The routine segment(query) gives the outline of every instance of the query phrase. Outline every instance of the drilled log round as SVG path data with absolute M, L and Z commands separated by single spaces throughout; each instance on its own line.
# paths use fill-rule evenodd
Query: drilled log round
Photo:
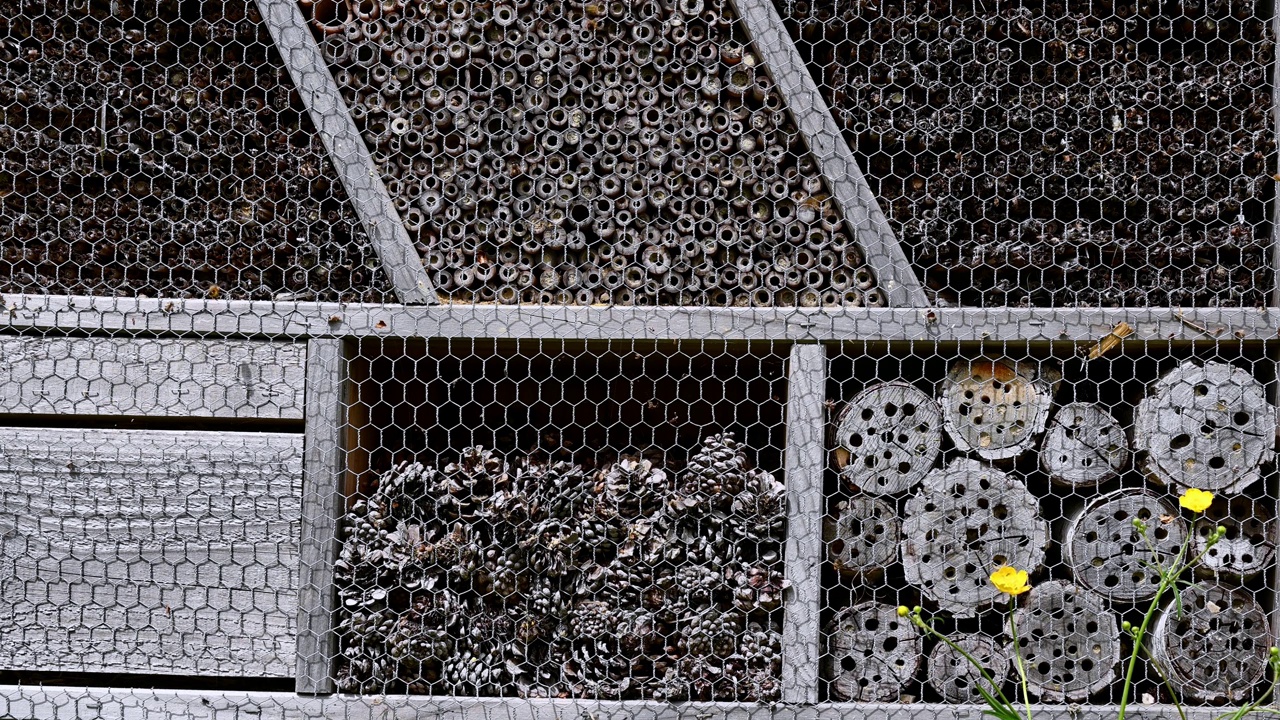
M 983 678 L 981 673 L 962 655 L 947 644 L 938 642 L 928 657 L 928 682 L 948 703 L 982 703 L 983 699 L 978 690 L 980 686 L 994 695 L 996 691 Z M 952 637 L 953 642 L 981 664 L 986 673 L 996 682 L 998 688 L 1009 673 L 1011 655 L 1007 644 L 980 633 Z
M 878 498 L 861 495 L 840 502 L 837 507 L 837 516 L 824 521 L 824 536 L 829 560 L 837 571 L 856 576 L 874 575 L 896 560 L 901 537 L 901 522 L 894 508 Z
M 974 452 L 986 459 L 992 460 L 1012 458 L 1032 447 L 1035 439 L 1043 430 L 1051 409 L 1053 395 L 1061 375 L 1058 370 L 1045 364 L 1014 362 L 1008 360 L 983 358 L 958 362 L 953 366 L 943 384 L 941 401 L 943 420 L 948 433 L 960 450 Z
M 1038 502 L 1020 481 L 1001 471 L 970 459 L 960 459 L 927 475 L 919 492 L 908 500 L 905 507 L 903 561 L 907 581 L 917 586 L 943 610 L 967 617 L 1001 597 L 989 581 L 990 572 L 1005 564 L 1032 572 L 1042 564 L 1048 539 L 1048 524 L 1038 515 Z
M 1133 522 L 1135 518 L 1147 523 L 1150 540 L 1162 557 L 1171 558 L 1176 555 L 1186 535 L 1186 525 L 1171 502 L 1146 490 L 1126 488 L 1098 497 L 1069 516 L 1064 539 L 1065 556 L 1076 581 L 1085 588 L 1111 601 L 1131 603 L 1152 598 L 1160 579 L 1148 566 L 1155 560 Z
M 1015 612 L 1019 651 L 1025 664 L 1028 684 L 1032 692 L 1044 700 L 1081 702 L 1110 685 L 1117 677 L 1121 649 L 1116 618 L 1096 595 L 1063 581 L 1049 581 L 1035 586 L 1028 595 L 1024 605 Z
M 904 684 L 914 676 L 919 667 L 923 645 L 921 636 L 908 619 L 899 617 L 894 606 L 868 601 L 850 607 L 838 614 L 826 627 L 827 650 L 822 667 L 823 678 L 830 683 L 830 692 L 836 699 L 854 701 L 896 701 Z
M 1088 403 L 1071 403 L 1060 408 L 1049 424 L 1041 447 L 1040 460 L 1041 466 L 1055 484 L 1067 487 L 1090 487 L 1114 478 L 1127 466 L 1129 455 L 1128 442 L 1123 428 L 1103 407 Z
M 1267 400 L 1264 387 L 1244 370 L 1225 363 L 1209 362 L 1202 367 L 1191 363 L 1183 364 L 1160 379 L 1138 406 L 1135 418 L 1135 449 L 1143 459 L 1143 470 L 1156 482 L 1182 488 L 1193 487 L 1216 492 L 1236 493 L 1259 479 L 1261 466 L 1273 459 L 1276 428 L 1275 410 Z
M 1192 548 L 1193 556 L 1203 554 L 1196 569 L 1198 574 L 1239 580 L 1251 578 L 1270 565 L 1275 550 L 1277 529 L 1275 518 L 1267 503 L 1243 496 L 1227 498 L 1219 496 L 1200 518 L 1195 521 Z M 1226 535 L 1206 551 L 1206 540 L 1219 525 L 1226 529 Z
M 1248 592 L 1230 590 L 1219 585 L 1201 582 L 1181 590 L 1181 611 L 1175 603 L 1170 602 L 1156 618 L 1150 638 L 1151 654 L 1167 669 L 1171 683 L 1183 698 L 1209 702 L 1222 701 L 1239 702 L 1250 696 L 1265 674 L 1268 654 L 1273 635 L 1269 629 L 1265 611 Z
M 862 391 L 846 405 L 836 420 L 834 460 L 844 482 L 852 489 L 873 494 L 892 494 L 911 489 L 934 465 L 941 447 L 941 414 L 935 401 L 926 394 L 908 383 L 892 382 L 873 386 Z

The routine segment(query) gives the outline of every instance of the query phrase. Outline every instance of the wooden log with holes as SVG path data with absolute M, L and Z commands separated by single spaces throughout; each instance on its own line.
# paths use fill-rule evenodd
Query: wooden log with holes
M 1201 582 L 1181 589 L 1179 603 L 1170 601 L 1155 619 L 1149 638 L 1152 656 L 1165 668 L 1171 683 L 1183 699 L 1207 702 L 1225 701 L 1237 703 L 1250 698 L 1266 673 L 1269 649 L 1275 636 L 1269 626 L 1266 612 L 1249 591 L 1233 590 L 1213 583 Z
M 1108 687 L 1118 676 L 1121 648 L 1116 618 L 1097 596 L 1065 581 L 1053 580 L 1036 584 L 1013 615 L 1018 631 L 1018 649 L 1024 662 L 1030 691 L 1043 700 L 1054 702 L 1082 702 Z
M 866 600 L 839 612 L 825 627 L 826 649 L 821 665 L 822 677 L 829 685 L 833 699 L 864 702 L 897 701 L 904 686 L 916 673 L 920 665 L 923 647 L 922 636 L 907 618 L 899 617 L 894 606 Z
M 1040 451 L 1040 464 L 1055 485 L 1068 488 L 1091 487 L 1115 478 L 1126 468 L 1130 454 L 1124 428 L 1102 407 L 1096 404 L 1076 402 L 1062 406 L 1048 424 Z
M 894 507 L 874 496 L 859 495 L 836 502 L 834 517 L 826 518 L 823 526 L 827 555 L 834 569 L 843 574 L 863 578 L 878 577 L 884 568 L 896 561 L 901 539 L 901 522 Z
M 1063 539 L 1063 553 L 1077 583 L 1084 588 L 1112 602 L 1135 603 L 1151 598 L 1159 585 L 1159 576 L 1148 566 L 1156 560 L 1134 522 L 1136 518 L 1148 525 L 1148 534 L 1153 547 L 1164 558 L 1174 558 L 1185 539 L 1187 529 L 1176 508 L 1169 500 L 1142 488 L 1124 488 L 1098 497 L 1068 512 Z
M 839 413 L 834 430 L 833 461 L 843 481 L 852 490 L 876 495 L 901 493 L 915 486 L 933 467 L 941 448 L 941 414 L 937 404 L 929 395 L 906 382 L 886 382 L 869 387 L 857 394 Z
M 983 669 L 997 683 L 994 688 L 983 678 L 982 674 L 959 652 L 945 643 L 938 642 L 928 656 L 927 667 L 928 683 L 949 703 L 970 703 L 979 704 L 984 702 L 979 687 L 994 695 L 1003 683 L 1009 672 L 1011 657 L 1007 643 L 984 634 L 972 633 L 952 637 L 953 642 L 981 664 Z
M 1180 489 L 1193 487 L 1218 493 L 1237 493 L 1260 479 L 1263 465 L 1273 461 L 1276 436 L 1276 409 L 1268 402 L 1265 388 L 1245 370 L 1226 363 L 1210 362 L 1200 365 L 1188 362 L 1170 371 L 1152 386 L 1147 396 L 1138 403 L 1134 423 L 1135 448 L 1144 471 L 1153 481 Z
M 1191 555 L 1201 557 L 1196 569 L 1199 575 L 1240 581 L 1252 578 L 1271 564 L 1277 539 L 1277 525 L 1271 503 L 1244 496 L 1225 497 L 1217 496 L 1211 506 L 1194 522 Z M 1227 534 L 1211 547 L 1206 548 L 1206 540 L 1218 526 L 1224 527 Z
M 903 532 L 902 560 L 907 581 L 916 586 L 941 609 L 966 618 L 1003 597 L 989 582 L 989 574 L 1000 565 L 1009 565 L 1032 572 L 1041 566 L 1049 537 L 1048 524 L 1040 517 L 1038 501 L 1017 478 L 972 459 L 962 458 L 926 476 L 919 491 L 906 502 Z
M 1011 459 L 1031 448 L 1045 426 L 1061 374 L 1057 367 L 1047 362 L 1019 362 L 995 358 L 981 358 L 974 360 L 962 360 L 954 364 L 942 384 L 940 404 L 944 426 L 955 444 L 962 451 L 975 453 L 987 460 Z
M 98 429 L 8 428 L 0 430 L 0 618 L 0 670 L 198 675 L 287 678 L 294 672 L 302 445 L 302 434 Z

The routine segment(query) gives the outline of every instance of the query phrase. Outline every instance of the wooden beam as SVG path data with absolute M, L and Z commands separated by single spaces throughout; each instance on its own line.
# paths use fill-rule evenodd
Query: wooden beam
M 838 203 L 891 307 L 927 307 L 929 303 L 922 286 L 867 182 L 849 146 L 793 42 L 772 0 L 733 0 L 733 4 L 765 66 L 773 79 L 828 184 L 833 199 Z
M 796 344 L 790 354 L 785 468 L 789 502 L 787 539 L 785 552 L 786 576 L 791 585 L 785 604 L 782 689 L 784 702 L 812 703 L 818 700 L 818 670 L 820 651 L 821 567 L 823 555 L 821 520 L 823 508 L 823 477 L 826 457 L 824 440 L 827 363 L 825 346 L 813 344 Z
M 209 340 L 0 336 L 0 413 L 33 414 L 139 416 L 197 418 L 255 418 L 301 420 L 304 344 L 235 340 Z
M 308 349 L 304 470 L 298 599 L 298 627 L 296 688 L 299 693 L 333 693 L 332 666 L 336 646 L 332 631 L 334 604 L 333 567 L 337 551 L 336 523 L 343 510 L 343 481 L 346 457 L 345 451 L 347 386 L 344 340 L 331 338 L 309 340 Z
M 84 717 L 107 717 L 119 720 L 168 720 L 172 718 L 218 718 L 228 720 L 295 720 L 299 718 L 338 718 L 344 720 L 429 717 L 445 720 L 562 720 L 570 718 L 592 718 L 600 720 L 846 720 L 851 717 L 874 720 L 979 720 L 985 706 L 923 703 L 879 704 L 828 704 L 809 706 L 696 703 L 673 704 L 647 701 L 523 700 L 512 698 L 462 698 L 415 696 L 301 696 L 289 693 L 135 689 L 9 685 L 0 687 L 0 716 L 37 720 L 77 720 Z M 1103 720 L 1116 717 L 1115 705 L 1032 705 L 1034 716 L 1040 720 Z M 1170 717 L 1173 709 L 1169 705 L 1131 706 L 1127 715 L 1135 720 L 1156 720 Z M 1222 708 L 1186 707 L 1187 720 L 1212 720 L 1222 714 Z M 1262 720 L 1266 715 L 1255 713 L 1245 716 L 1251 720 Z
M 438 302 L 429 277 L 356 126 L 306 21 L 295 0 L 257 0 L 257 4 L 282 59 L 328 153 L 331 163 L 371 241 L 397 297 L 406 304 L 429 304 Z
M 100 672 L 224 676 L 285 677 L 293 675 L 302 438 L 295 434 L 0 428 L 0 618 L 0 669 L 20 671 Z
M 422 337 L 595 340 L 825 341 L 912 342 L 1056 342 L 1072 344 L 1097 342 L 1123 320 L 1135 329 L 1124 343 L 1259 341 L 1280 339 L 1280 311 L 1250 308 L 1142 308 L 868 309 L 460 306 L 411 307 L 400 305 L 107 298 L 103 297 L 6 295 L 0 325 L 12 332 L 46 331 L 102 333 L 124 332 L 159 336 L 272 338 L 294 340 L 310 337 Z

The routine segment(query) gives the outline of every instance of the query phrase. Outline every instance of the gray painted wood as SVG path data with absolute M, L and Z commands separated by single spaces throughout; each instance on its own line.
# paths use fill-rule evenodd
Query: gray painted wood
M 1241 495 L 1230 497 L 1218 497 L 1208 510 L 1196 518 L 1193 527 L 1193 537 L 1190 555 L 1202 557 L 1195 570 L 1200 575 L 1235 580 L 1247 580 L 1257 575 L 1270 565 L 1274 556 L 1280 525 L 1276 520 L 1274 499 L 1259 499 Z M 1219 524 L 1227 529 L 1227 534 L 1211 547 L 1206 548 L 1206 540 Z
M 981 664 L 985 673 L 997 683 L 994 688 L 966 658 L 947 644 L 938 642 L 928 656 L 927 675 L 929 685 L 950 703 L 984 703 L 983 699 L 978 690 L 979 686 L 995 696 L 997 690 L 1001 689 L 1010 672 L 1011 664 L 1010 645 L 1004 640 L 998 640 L 983 634 L 950 635 L 953 642 Z
M 940 402 L 944 425 L 958 449 L 975 453 L 987 460 L 1011 459 L 1032 448 L 1043 431 L 1053 405 L 1053 397 L 1061 377 L 1060 371 L 1050 363 L 1016 362 L 1001 358 L 981 358 L 955 362 L 942 384 Z
M 1021 481 L 997 469 L 971 459 L 960 458 L 926 476 L 919 491 L 905 502 L 903 530 L 902 561 L 907 582 L 917 587 L 941 609 L 960 617 L 970 617 L 1004 598 L 989 582 L 990 573 L 1006 564 L 1033 574 L 1042 565 L 1049 538 L 1048 524 L 1039 516 L 1039 503 Z
M 332 631 L 334 604 L 333 568 L 337 550 L 336 523 L 342 511 L 346 421 L 346 367 L 342 339 L 312 339 L 308 344 L 306 424 L 298 597 L 297 691 L 301 693 L 329 693 L 334 691 L 332 667 L 336 646 Z
M 942 418 L 937 402 L 927 394 L 906 382 L 886 382 L 867 388 L 857 394 L 838 414 L 834 434 L 833 459 L 843 481 L 851 490 L 874 494 L 899 494 L 916 485 L 934 466 L 940 452 L 942 436 Z
M 880 575 L 887 566 L 896 562 L 901 541 L 901 522 L 894 507 L 879 498 L 866 495 L 858 495 L 838 501 L 835 516 L 824 520 L 824 539 L 827 549 L 827 558 L 837 572 L 866 580 Z
M 5 336 L 0 338 L 0 413 L 153 416 L 159 417 L 301 419 L 305 348 L 301 343 L 276 343 L 263 341 Z
M 788 530 L 785 551 L 786 577 L 791 584 L 785 603 L 783 646 L 782 692 L 784 702 L 816 702 L 818 687 L 817 670 L 820 650 L 821 568 L 823 553 L 823 539 L 820 525 L 823 503 L 824 442 L 822 429 L 827 371 L 826 350 L 822 346 L 799 344 L 792 347 L 790 354 L 785 468 L 788 497 Z
M 898 616 L 896 606 L 867 601 L 842 610 L 826 625 L 827 652 L 822 659 L 822 676 L 828 683 L 831 696 L 837 699 L 868 702 L 894 701 L 900 698 L 903 688 L 916 673 L 922 660 L 923 636 L 908 618 Z
M 1020 651 L 1031 695 L 1052 702 L 1083 702 L 1118 679 L 1121 649 L 1118 621 L 1098 597 L 1064 581 L 1053 580 L 1039 583 L 1028 593 L 1023 605 L 1015 611 L 1014 618 L 1019 636 Z
M 371 241 L 397 297 L 406 304 L 435 303 L 437 299 L 427 273 L 345 103 L 306 21 L 294 0 L 256 0 L 259 10 L 317 131 L 328 152 L 332 165 Z
M 302 436 L 288 434 L 10 428 L 0 430 L 0 617 L 0 668 L 7 670 L 103 672 L 223 676 L 287 677 L 293 673 Z
M 667 339 L 927 342 L 1014 341 L 1079 344 L 1095 342 L 1123 320 L 1136 330 L 1126 341 L 1153 343 L 1228 340 L 1259 341 L 1280 338 L 1280 311 L 1249 308 L 1139 309 L 1067 308 L 1003 309 L 873 309 L 613 307 L 423 306 L 252 301 L 136 299 L 99 297 L 3 295 L 0 324 L 13 330 L 110 331 L 196 337 L 266 337 L 285 339 L 333 336 L 663 340 Z
M 841 132 L 827 104 L 794 45 L 772 0 L 732 0 L 739 16 L 784 100 L 828 184 L 832 197 L 842 209 L 890 307 L 927 307 L 929 303 L 923 288 Z
M 1171 485 L 1180 490 L 1191 487 L 1222 493 L 1236 493 L 1262 478 L 1262 466 L 1274 460 L 1276 436 L 1276 408 L 1268 402 L 1265 388 L 1246 371 L 1229 364 L 1211 361 L 1203 365 L 1187 362 L 1172 370 L 1155 383 L 1136 409 L 1134 424 L 1135 448 L 1149 477 L 1157 483 Z
M 1040 453 L 1040 464 L 1055 484 L 1068 488 L 1091 487 L 1114 478 L 1127 467 L 1130 454 L 1125 431 L 1106 409 L 1096 404 L 1077 402 L 1062 406 L 1050 422 L 1045 434 Z
M 1268 673 L 1268 652 L 1275 634 L 1268 628 L 1267 613 L 1256 600 L 1253 591 L 1235 590 L 1215 584 L 1201 582 L 1181 590 L 1181 607 L 1170 601 L 1156 618 L 1149 639 L 1152 654 L 1168 672 L 1170 682 L 1184 700 L 1239 703 L 1254 696 L 1257 687 Z
M 671 704 L 648 701 L 523 700 L 511 698 L 459 698 L 412 696 L 301 696 L 296 694 L 215 690 L 120 689 L 26 685 L 0 685 L 0 716 L 39 720 L 79 720 L 88 716 L 127 720 L 187 720 L 217 718 L 221 720 L 301 720 L 305 718 L 334 718 L 338 720 L 409 719 L 426 716 L 452 720 L 561 720 L 572 718 L 659 720 L 845 720 L 855 717 L 861 720 L 981 720 L 983 706 L 970 704 L 906 703 L 832 703 L 766 706 L 724 703 Z M 1036 720 L 1114 720 L 1117 708 L 1113 705 L 1031 705 Z M 1131 705 L 1126 716 L 1138 720 L 1166 720 L 1177 715 L 1169 705 Z M 1225 710 L 1221 707 L 1186 707 L 1187 720 L 1217 720 Z M 1250 720 L 1264 720 L 1268 715 L 1255 713 L 1244 716 Z
M 1160 578 L 1147 567 L 1156 560 L 1133 523 L 1134 518 L 1140 519 L 1148 525 L 1151 542 L 1163 558 L 1175 557 L 1186 536 L 1186 526 L 1173 504 L 1149 491 L 1139 488 L 1124 488 L 1092 499 L 1085 505 L 1068 511 L 1063 542 L 1063 553 L 1076 581 L 1083 587 L 1112 602 L 1135 603 L 1152 598 Z

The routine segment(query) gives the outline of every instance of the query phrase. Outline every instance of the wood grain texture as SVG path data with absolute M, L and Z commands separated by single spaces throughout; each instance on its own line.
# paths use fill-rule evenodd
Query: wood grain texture
M 821 525 L 822 501 L 822 482 L 825 459 L 823 434 L 825 389 L 827 370 L 826 349 L 818 345 L 795 345 L 790 354 L 785 468 L 788 497 L 788 530 L 785 550 L 786 576 L 792 585 L 785 604 L 782 683 L 785 702 L 812 702 L 817 700 L 821 602 L 820 571 L 824 549 Z
M 18 670 L 283 677 L 293 674 L 302 436 L 288 434 L 12 428 L 0 430 L 0 618 L 0 669 Z
M 592 718 L 598 720 L 848 720 L 853 717 L 863 720 L 979 720 L 984 706 L 971 704 L 907 703 L 824 703 L 816 705 L 756 705 L 729 703 L 693 703 L 673 704 L 649 701 L 521 700 L 509 698 L 450 698 L 415 696 L 300 696 L 293 693 L 131 689 L 126 688 L 23 686 L 0 686 L 0 717 L 39 720 L 75 720 L 92 717 L 132 720 L 216 719 L 221 720 L 295 720 L 322 718 L 349 720 L 436 718 L 440 720 L 562 720 L 572 718 Z M 1113 720 L 1117 710 L 1115 705 L 1031 705 L 1037 720 Z M 1127 716 L 1136 720 L 1167 720 L 1173 709 L 1167 705 L 1130 705 Z M 1186 707 L 1187 720 L 1216 720 L 1223 712 L 1222 707 Z M 1261 712 L 1246 715 L 1247 720 L 1263 720 L 1269 717 Z
M 302 419 L 305 351 L 303 344 L 237 340 L 206 340 L 0 336 L 0 413 L 156 416 L 160 417 Z
M 337 552 L 336 525 L 343 503 L 342 480 L 345 469 L 344 439 L 346 434 L 345 410 L 346 366 L 341 339 L 313 339 L 308 343 L 307 406 L 298 597 L 298 627 L 296 688 L 299 693 L 331 693 L 334 689 L 332 666 L 336 646 L 332 632 L 334 601 L 333 567 Z
M 122 298 L 9 294 L 2 296 L 8 313 L 0 313 L 0 324 L 16 330 L 51 329 L 97 332 L 116 330 L 196 337 L 208 336 L 300 338 L 334 336 L 662 340 L 666 339 L 844 341 L 998 342 L 1012 340 L 1082 345 L 1094 343 L 1124 320 L 1136 331 L 1122 342 L 1143 349 L 1155 343 L 1273 340 L 1280 335 L 1280 311 L 1250 308 L 990 308 L 887 309 L 851 308 L 536 307 L 469 305 L 417 306 L 297 302 Z

